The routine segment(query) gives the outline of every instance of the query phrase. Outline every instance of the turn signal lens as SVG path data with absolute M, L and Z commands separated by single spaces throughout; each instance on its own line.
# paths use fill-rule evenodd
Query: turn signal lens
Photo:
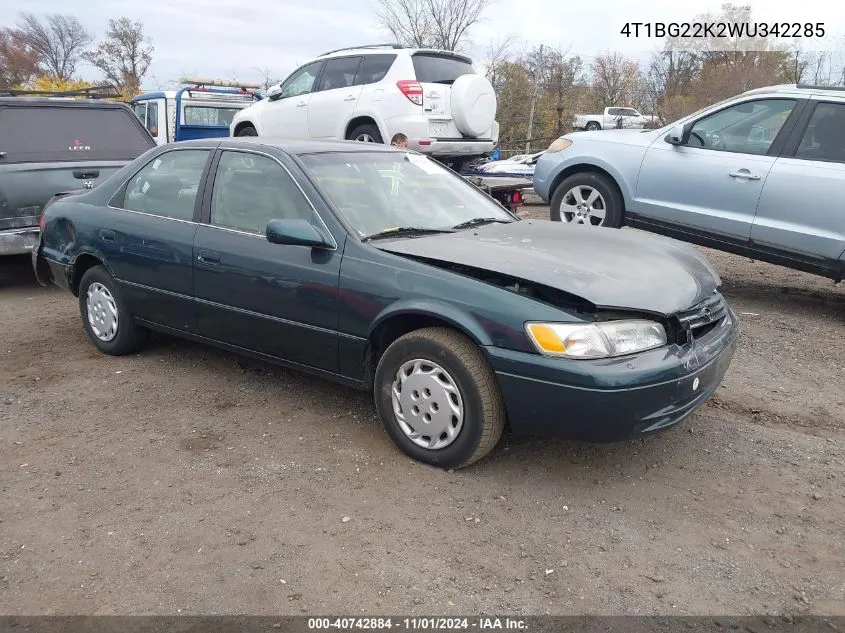
M 665 330 L 660 323 L 646 320 L 628 320 L 599 323 L 527 323 L 525 327 L 528 335 L 540 353 L 546 355 L 585 359 L 618 356 L 647 350 L 665 345 L 667 341 Z
M 572 140 L 564 138 L 559 138 L 551 143 L 551 144 L 547 150 L 548 153 L 552 153 L 559 152 L 566 149 L 572 145 Z

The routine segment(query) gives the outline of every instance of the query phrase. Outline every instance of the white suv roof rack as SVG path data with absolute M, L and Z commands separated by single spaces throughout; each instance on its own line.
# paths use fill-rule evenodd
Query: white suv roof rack
M 384 43 L 382 44 L 375 44 L 352 46 L 329 51 L 321 54 L 317 57 L 321 57 L 340 52 L 365 49 L 388 48 L 399 50 L 407 47 L 397 43 Z

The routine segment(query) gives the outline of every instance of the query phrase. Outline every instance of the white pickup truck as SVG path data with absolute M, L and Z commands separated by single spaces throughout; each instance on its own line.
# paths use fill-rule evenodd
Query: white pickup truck
M 652 127 L 658 124 L 658 118 L 652 115 L 644 115 L 632 108 L 626 107 L 607 107 L 602 114 L 576 114 L 572 126 L 577 130 L 595 130 L 619 128 L 632 129 L 641 129 L 645 127 Z

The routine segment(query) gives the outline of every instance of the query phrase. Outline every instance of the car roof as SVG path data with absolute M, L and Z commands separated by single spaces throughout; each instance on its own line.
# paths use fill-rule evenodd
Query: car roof
M 845 96 L 845 86 L 820 86 L 800 84 L 778 84 L 749 90 L 741 93 L 742 96 L 746 95 L 778 93 L 809 94 L 832 94 L 836 96 Z
M 94 99 L 85 99 L 69 97 L 31 97 L 19 96 L 17 97 L 5 96 L 0 91 L 0 105 L 20 105 L 43 106 L 66 106 L 70 105 L 76 107 L 110 107 L 119 106 L 126 107 L 125 103 L 117 101 Z
M 426 53 L 440 55 L 457 58 L 472 64 L 471 58 L 456 52 L 442 49 L 424 48 L 413 48 L 394 45 L 374 45 L 368 46 L 363 46 L 346 48 L 327 52 L 315 57 L 313 61 L 315 61 L 337 57 L 383 54 L 397 54 L 401 53 L 409 55 L 414 55 L 420 53 Z
M 219 142 L 220 149 L 231 148 L 240 148 L 250 145 L 260 146 L 279 149 L 289 154 L 298 155 L 321 153 L 350 152 L 405 152 L 409 150 L 376 143 L 365 143 L 350 140 L 345 141 L 295 139 L 289 139 L 273 137 L 227 137 L 219 139 L 200 139 L 170 143 L 162 147 L 173 147 L 201 145 L 208 148 L 209 142 Z

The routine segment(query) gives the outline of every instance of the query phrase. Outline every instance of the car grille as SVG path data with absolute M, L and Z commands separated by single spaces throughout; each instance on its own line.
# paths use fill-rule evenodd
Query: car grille
M 689 331 L 693 337 L 698 337 L 702 336 L 714 328 L 727 314 L 727 306 L 721 294 L 715 291 L 712 296 L 707 299 L 684 311 L 680 312 L 677 316 L 683 329 Z

